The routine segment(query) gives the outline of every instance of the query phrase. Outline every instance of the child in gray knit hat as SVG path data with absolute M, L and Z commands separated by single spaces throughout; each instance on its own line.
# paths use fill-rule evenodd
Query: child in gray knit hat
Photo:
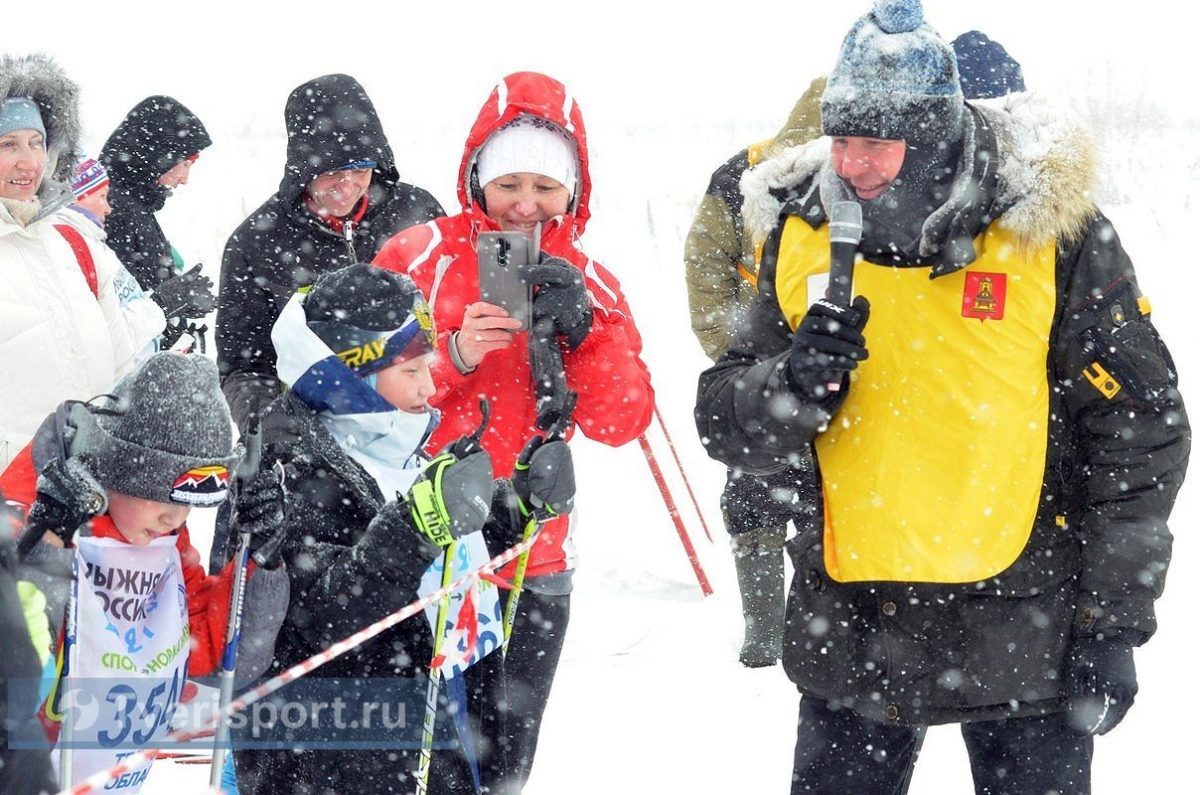
M 78 534 L 143 546 L 161 537 L 174 537 L 182 570 L 191 640 L 188 670 L 194 677 L 216 673 L 223 649 L 235 564 L 228 564 L 218 576 L 206 576 L 184 522 L 193 507 L 215 507 L 229 496 L 232 473 L 243 453 L 233 442 L 229 410 L 220 391 L 215 363 L 201 356 L 160 351 L 116 384 L 111 393 L 86 404 L 68 400 L 44 421 L 35 438 L 0 475 L 0 487 L 11 503 L 27 513 L 21 546 L 30 562 L 70 564 L 69 548 Z M 276 551 L 282 526 L 283 492 L 276 473 L 265 470 L 242 487 L 234 523 L 250 533 L 258 564 L 251 563 L 246 589 L 238 674 L 254 678 L 267 667 L 288 600 L 288 581 Z M 62 626 L 65 593 L 47 594 L 53 626 Z M 51 590 L 62 591 L 62 582 L 51 584 Z

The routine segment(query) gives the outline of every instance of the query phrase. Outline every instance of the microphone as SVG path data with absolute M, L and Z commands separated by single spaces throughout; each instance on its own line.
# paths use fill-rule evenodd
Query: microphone
M 862 206 L 853 201 L 840 201 L 832 204 L 829 221 L 831 254 L 828 290 L 828 301 L 843 306 L 849 306 L 852 300 L 851 289 L 855 257 L 862 235 Z
M 852 289 L 853 269 L 857 251 L 862 235 L 862 206 L 853 201 L 840 201 L 832 204 L 829 217 L 831 254 L 827 297 L 830 302 L 839 306 L 849 307 L 852 300 Z M 831 392 L 839 392 L 841 388 L 840 382 L 830 382 L 826 388 Z

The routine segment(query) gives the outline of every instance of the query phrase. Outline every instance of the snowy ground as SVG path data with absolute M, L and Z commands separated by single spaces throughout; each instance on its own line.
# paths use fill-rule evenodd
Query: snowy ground
M 560 4 L 516 2 L 499 9 L 471 1 L 416 10 L 407 4 L 359 2 L 332 20 L 329 5 L 303 2 L 267 8 L 218 1 L 165 20 L 162 4 L 112 2 L 62 40 L 63 24 L 4 37 L 9 51 L 44 50 L 53 53 L 82 86 L 87 139 L 93 153 L 126 110 L 147 93 L 171 93 L 199 114 L 216 140 L 162 216 L 168 234 L 189 261 L 204 261 L 215 282 L 223 241 L 240 220 L 275 189 L 283 163 L 282 100 L 293 86 L 318 74 L 340 70 L 357 76 L 375 99 L 406 177 L 432 190 L 449 209 L 455 207 L 454 178 L 466 129 L 497 76 L 523 68 L 538 68 L 568 81 L 584 110 L 591 139 L 595 196 L 586 247 L 622 279 L 642 331 L 659 402 L 716 540 L 708 544 L 680 484 L 672 486 L 717 593 L 703 599 L 636 444 L 616 451 L 587 441 L 575 446 L 580 476 L 580 566 L 569 634 L 528 793 L 787 792 L 797 695 L 780 669 L 749 671 L 736 665 L 740 621 L 731 561 L 716 507 L 724 470 L 704 456 L 690 424 L 696 377 L 707 363 L 689 331 L 681 267 L 682 238 L 710 171 L 741 147 L 772 134 L 810 78 L 832 64 L 842 34 L 869 3 L 783 5 L 750 0 L 720 7 L 612 3 L 587 12 Z M 1185 26 L 1168 24 L 1150 2 L 1131 15 L 1125 3 L 1017 0 L 1004 5 L 929 0 L 928 18 L 948 38 L 975 26 L 997 37 L 1023 62 L 1029 85 L 1072 96 L 1076 108 L 1099 125 L 1113 176 L 1100 197 L 1135 262 L 1190 394 L 1200 368 L 1193 247 L 1184 245 L 1200 190 L 1199 115 L 1181 102 L 1183 79 L 1195 73 Z M 1179 791 L 1194 767 L 1194 605 L 1200 602 L 1200 544 L 1189 530 L 1200 509 L 1192 486 L 1184 490 L 1175 513 L 1176 558 L 1160 608 L 1160 633 L 1138 656 L 1141 693 L 1124 725 L 1097 743 L 1095 794 Z M 911 785 L 913 795 L 971 792 L 969 768 L 955 727 L 932 730 Z M 202 792 L 208 771 L 160 762 L 144 791 L 149 794 Z M 673 464 L 654 430 L 660 461 L 674 482 Z

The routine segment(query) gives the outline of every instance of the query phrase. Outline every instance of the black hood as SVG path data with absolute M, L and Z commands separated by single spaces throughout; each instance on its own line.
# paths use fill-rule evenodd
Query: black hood
M 278 193 L 289 205 L 298 200 L 306 186 L 319 174 L 333 170 L 357 160 L 375 160 L 372 189 L 382 188 L 390 191 L 399 180 L 391 149 L 374 106 L 359 82 L 346 74 L 330 74 L 308 81 L 292 91 L 285 107 L 285 122 L 288 138 L 285 172 Z
M 210 146 L 212 142 L 202 122 L 183 104 L 169 96 L 155 95 L 142 100 L 126 116 L 109 137 L 102 149 L 99 158 L 107 170 L 115 192 L 128 195 L 155 209 L 160 208 L 170 191 L 156 184 L 158 178 L 182 161 Z

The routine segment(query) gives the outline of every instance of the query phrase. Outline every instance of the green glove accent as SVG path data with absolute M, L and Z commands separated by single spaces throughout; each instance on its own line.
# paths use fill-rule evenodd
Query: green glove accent
M 454 455 L 442 454 L 433 459 L 427 466 L 422 476 L 411 488 L 408 495 L 412 516 L 418 530 L 438 547 L 447 547 L 454 539 L 451 529 L 451 520 L 441 493 L 441 481 L 447 467 L 456 461 Z
M 46 612 L 46 598 L 33 582 L 19 581 L 17 587 L 30 637 L 39 659 L 39 663 L 44 667 L 51 658 L 52 637 Z
M 489 457 L 481 449 L 460 458 L 451 450 L 441 453 L 430 462 L 410 489 L 407 498 L 415 527 L 438 547 L 446 547 L 455 539 L 480 529 L 489 515 L 492 490 L 492 471 Z

